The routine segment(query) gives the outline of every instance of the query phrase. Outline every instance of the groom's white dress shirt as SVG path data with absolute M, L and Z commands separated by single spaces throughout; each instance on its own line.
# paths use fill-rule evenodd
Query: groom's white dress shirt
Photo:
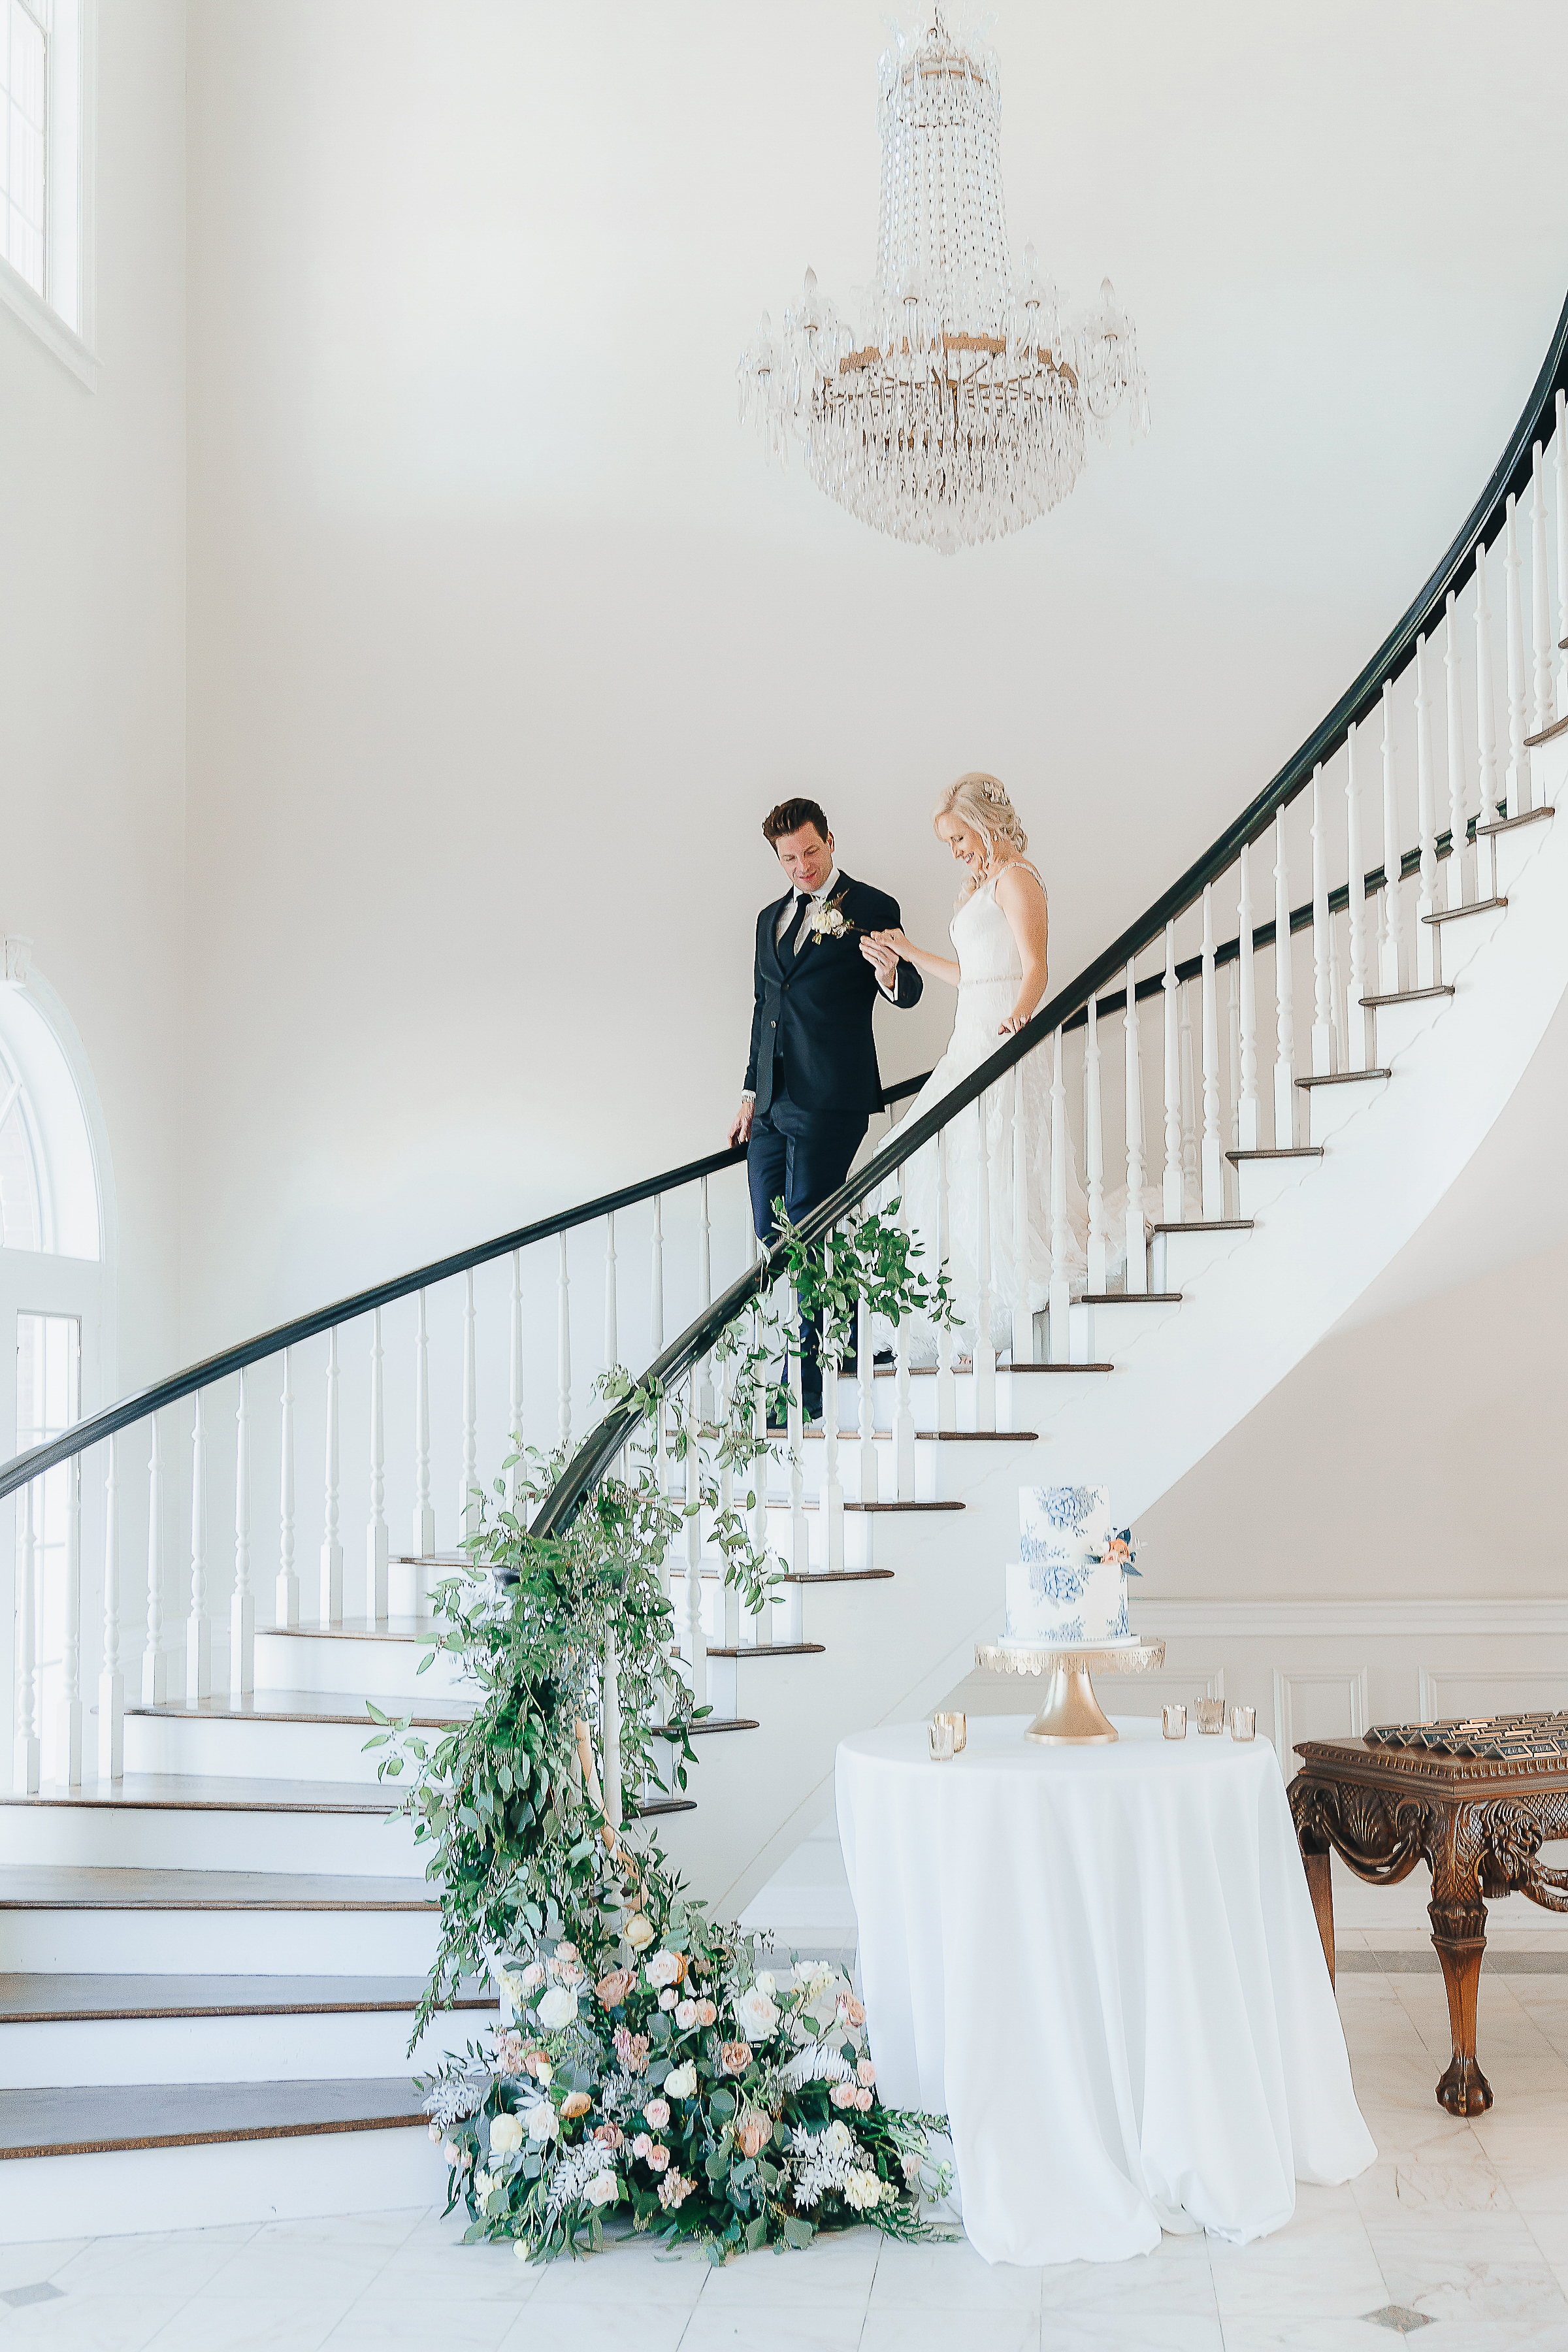
M 818 907 L 826 902 L 840 881 L 839 870 L 835 864 L 824 883 L 815 891 L 807 893 L 796 888 L 788 898 L 776 922 L 774 936 L 775 946 L 781 942 L 798 919 L 803 900 L 807 898 Z M 879 992 L 890 1003 L 897 1004 L 897 995 L 878 979 Z M 742 1101 L 755 1101 L 754 1090 L 742 1090 Z

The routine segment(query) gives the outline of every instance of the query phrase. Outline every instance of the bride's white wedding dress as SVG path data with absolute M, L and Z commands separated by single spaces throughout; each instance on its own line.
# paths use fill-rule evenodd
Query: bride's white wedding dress
M 1041 1045 L 986 1093 L 986 1117 L 992 1344 L 999 1350 L 1010 1344 L 1019 1255 L 1014 1110 L 1022 1120 L 1027 1209 L 1028 1295 L 1032 1313 L 1047 1307 L 1053 1268 L 1051 1240 L 1051 1056 Z M 949 932 L 961 972 L 954 1027 L 945 1052 L 900 1124 L 914 1119 L 951 1092 L 1003 1044 L 999 1029 L 1016 1002 L 1024 969 L 1013 929 L 995 899 L 994 877 L 965 898 L 952 918 Z M 979 1107 L 976 1103 L 958 1113 L 944 1134 L 948 1200 L 946 1265 L 955 1309 L 954 1354 L 969 1353 L 979 1324 Z M 937 1145 L 933 1139 L 909 1160 L 902 1175 L 910 1223 L 922 1247 L 917 1268 L 931 1278 L 939 1266 Z M 1085 1282 L 1088 1207 L 1074 1165 L 1069 1128 L 1067 1174 L 1068 1272 L 1070 1288 L 1080 1292 Z M 918 1318 L 911 1332 L 911 1361 L 931 1363 L 937 1354 L 935 1327 Z M 875 1333 L 879 1348 L 892 1344 L 890 1326 Z

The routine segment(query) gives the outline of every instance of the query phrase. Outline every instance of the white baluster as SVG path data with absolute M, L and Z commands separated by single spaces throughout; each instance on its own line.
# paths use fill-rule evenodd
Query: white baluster
M 1212 885 L 1205 885 L 1204 897 L 1201 982 L 1201 1039 L 1203 1076 L 1202 1214 L 1206 1221 L 1225 1218 L 1224 1161 L 1220 1118 L 1219 1046 Z
M 146 1634 L 142 1667 L 142 1696 L 143 1705 L 161 1706 L 170 1701 L 170 1661 L 164 1644 L 163 1613 L 163 1471 L 158 1422 L 155 1412 L 151 1418 L 151 1447 L 149 1465 L 149 1496 Z
M 1331 1075 L 1334 1068 L 1334 1026 L 1331 982 L 1332 937 L 1327 858 L 1327 828 L 1322 793 L 1322 767 L 1320 761 L 1314 768 L 1312 788 L 1312 930 L 1314 973 L 1314 1014 L 1311 1039 L 1311 1073 L 1317 1076 Z
M 1347 1066 L 1345 994 L 1343 986 L 1338 926 L 1331 924 L 1330 937 L 1330 976 L 1331 1015 L 1334 1034 L 1333 1056 L 1336 1070 Z
M 1180 984 L 1183 1191 L 1184 1217 L 1192 1217 L 1201 1203 L 1201 1184 L 1196 1116 L 1197 1094 L 1191 1015 L 1192 988 L 1185 982 Z
M 606 1627 L 605 1634 L 602 1688 L 601 1733 L 604 1811 L 612 1831 L 619 1832 L 623 1818 L 621 1742 L 622 1719 L 618 1676 L 618 1643 L 614 1627 Z
M 430 1459 L 430 1431 L 426 1295 L 422 1288 L 417 1295 L 416 1383 L 416 1501 L 414 1512 L 413 1544 L 414 1557 L 422 1560 L 433 1558 L 436 1549 L 435 1517 L 431 1498 Z
M 1240 1150 L 1240 1029 L 1237 981 L 1239 957 L 1227 967 L 1226 1006 L 1227 1011 L 1230 1150 Z M 1227 1161 L 1233 1192 L 1237 1190 L 1235 1171 Z
M 1477 601 L 1476 622 L 1478 681 L 1478 824 L 1490 824 L 1499 814 L 1499 786 L 1496 752 L 1495 689 L 1492 663 L 1489 607 L 1488 603 L 1486 551 L 1483 543 L 1477 547 Z M 1477 838 L 1475 858 L 1477 900 L 1492 895 L 1490 845 Z
M 787 1438 L 789 1459 L 791 1521 L 791 1570 L 798 1576 L 810 1570 L 807 1517 L 805 1509 L 804 1441 L 805 1418 L 803 1402 L 799 1298 L 792 1285 L 788 1292 L 789 1327 L 786 1360 L 787 1403 Z
M 254 1689 L 255 1601 L 251 1576 L 249 1519 L 249 1457 L 247 1372 L 242 1367 L 237 1377 L 235 1530 L 235 1581 L 230 1608 L 229 1638 L 229 1699 L 251 1696 Z
M 1134 963 L 1130 961 L 1126 970 L 1126 1002 L 1124 1013 L 1126 1131 L 1128 1179 L 1125 1231 L 1126 1240 L 1125 1289 L 1129 1294 L 1143 1294 L 1147 1289 L 1147 1252 L 1143 1195 L 1144 1167 L 1140 1045 Z
M 321 1572 L 319 1596 L 319 1622 L 322 1627 L 336 1627 L 342 1620 L 342 1551 L 340 1528 L 340 1420 L 338 1335 L 335 1328 L 330 1331 L 326 1381 L 326 1407 L 324 1532 L 321 1553 Z
M 863 1297 L 857 1304 L 857 1344 L 859 1444 L 859 1499 L 863 1502 L 879 1501 L 878 1454 L 875 1429 L 875 1409 L 872 1322 L 869 1306 Z
M 1378 984 L 1380 993 L 1399 994 L 1405 985 L 1403 927 L 1402 852 L 1394 751 L 1392 681 L 1385 681 L 1383 692 L 1382 772 L 1383 778 L 1384 887 Z
M 740 1593 L 726 1577 L 721 1588 L 723 1620 L 722 1646 L 734 1648 L 740 1642 Z M 735 1510 L 734 1467 L 726 1445 L 720 1467 L 720 1509 L 727 1523 Z M 734 1400 L 734 1356 L 727 1353 L 721 1362 L 721 1420 L 725 1433 L 730 1429 Z
M 651 1251 L 650 1331 L 652 1357 L 656 1358 L 664 1349 L 664 1283 L 662 1215 L 662 1195 L 656 1195 L 653 1203 L 653 1223 Z
M 1028 1138 L 1023 1110 L 1023 1071 L 1020 1064 L 1008 1074 L 1005 1098 L 1013 1171 L 1014 1234 L 1013 1237 L 1014 1292 L 1011 1313 L 1013 1364 L 1019 1365 L 1031 1360 L 1034 1356 L 1032 1237 L 1030 1208 Z
M 16 1727 L 15 1739 L 15 1788 L 19 1794 L 37 1794 L 41 1785 L 41 1746 L 37 1727 L 37 1696 L 36 1605 L 37 1549 L 35 1533 L 34 1481 L 29 1481 L 24 1491 L 21 1572 L 16 1609 Z
M 994 1345 L 991 1244 L 989 1116 L 984 1091 L 975 1105 L 978 1134 L 977 1177 L 977 1267 L 978 1287 L 976 1332 L 973 1348 L 975 1428 L 992 1431 L 995 1426 L 995 1353 Z
M 1275 955 L 1277 1013 L 1276 1055 L 1274 1069 L 1274 1148 L 1283 1150 L 1294 1146 L 1295 1107 L 1295 1045 L 1289 890 L 1284 808 L 1275 814 Z
M 205 1503 L 205 1438 L 203 1396 L 200 1391 L 195 1393 L 193 1434 L 191 1514 L 190 1593 L 184 1700 L 186 1705 L 203 1702 L 211 1696 L 212 1643 L 207 1594 Z
M 951 1328 L 939 1326 L 937 1343 L 936 1422 L 937 1428 L 950 1431 L 957 1427 L 956 1392 Z M 944 1128 L 936 1136 L 937 1165 L 937 1223 L 938 1268 L 931 1270 L 932 1276 L 948 1262 L 951 1207 Z
M 772 1460 L 766 1452 L 756 1453 L 751 1469 L 753 1494 L 752 1543 L 757 1554 L 769 1554 L 768 1486 Z M 767 1446 L 766 1402 L 763 1385 L 759 1383 L 753 1395 L 752 1438 L 757 1447 Z M 754 1637 L 759 1645 L 771 1643 L 773 1603 L 767 1600 L 754 1620 Z M 759 1355 L 762 1342 L 761 1303 L 753 1304 L 752 1315 L 752 1352 Z
M 605 1217 L 604 1360 L 606 1372 L 619 1365 L 617 1293 L 617 1263 L 615 1236 L 615 1213 L 609 1212 Z
M 1237 1094 L 1237 1149 L 1254 1150 L 1259 1148 L 1261 1137 L 1258 1079 L 1256 987 L 1253 909 L 1250 882 L 1249 845 L 1242 844 L 1239 858 L 1238 939 L 1239 1023 L 1239 1082 Z
M 1070 1328 L 1068 1260 L 1070 1239 L 1067 1211 L 1068 1129 L 1066 1094 L 1063 1075 L 1063 1039 L 1060 1026 L 1054 1032 L 1050 1123 L 1050 1231 L 1051 1262 L 1047 1327 L 1052 1338 L 1051 1360 L 1068 1361 Z
M 565 1451 L 570 1451 L 572 1422 L 572 1388 L 570 1306 L 570 1287 L 566 1234 L 559 1235 L 558 1293 L 558 1434 L 560 1446 Z
M 1508 814 L 1514 817 L 1528 811 L 1530 804 L 1529 767 L 1524 740 L 1528 731 L 1526 671 L 1521 601 L 1521 572 L 1515 499 L 1510 492 L 1506 500 L 1505 545 L 1506 620 L 1506 657 L 1509 705 L 1509 753 L 1506 780 Z
M 819 1359 L 823 1383 L 824 1454 L 823 1479 L 820 1506 L 826 1530 L 826 1556 L 828 1571 L 837 1573 L 844 1569 L 844 1512 L 839 1465 L 838 1402 L 838 1365 L 837 1352 L 823 1349 Z M 826 1245 L 826 1263 L 830 1272 L 834 1263 L 834 1245 L 830 1236 Z
M 80 1788 L 82 1778 L 82 1739 L 83 1714 L 80 1692 L 80 1539 L 81 1508 L 80 1457 L 77 1454 L 67 1463 L 67 1519 L 62 1655 L 62 1692 L 57 1715 L 54 1779 L 70 1788 Z
M 1097 1000 L 1091 993 L 1087 1009 L 1085 1075 L 1085 1140 L 1089 1225 L 1086 1287 L 1090 1295 L 1105 1296 L 1109 1281 L 1109 1246 L 1103 1182 L 1103 1131 Z M 1054 1318 L 1049 1325 L 1050 1361 L 1069 1361 L 1069 1335 L 1065 1324 L 1060 1329 Z
M 710 1220 L 708 1179 L 704 1176 L 700 1181 L 700 1265 L 699 1312 L 705 1315 L 712 1301 Z M 703 1423 L 711 1423 L 714 1418 L 714 1395 L 712 1384 L 712 1358 L 710 1352 L 701 1359 L 700 1388 L 700 1408 Z
M 1460 656 L 1457 635 L 1458 619 L 1455 594 L 1449 591 L 1446 600 L 1445 673 L 1446 682 L 1447 759 L 1448 785 L 1450 852 L 1445 883 L 1445 905 L 1454 910 L 1473 895 L 1472 863 L 1467 843 L 1467 803 Z
M 521 1251 L 514 1251 L 511 1255 L 509 1385 L 509 1453 L 515 1456 L 509 1473 L 509 1507 L 514 1517 L 521 1517 L 520 1494 L 526 1478 L 526 1465 L 523 1460 L 524 1387 L 522 1298 L 521 1292 Z
M 910 1361 L 911 1318 L 900 1316 L 896 1331 L 897 1372 L 897 1407 L 895 1423 L 896 1498 L 903 1503 L 915 1499 L 915 1427 L 912 1411 Z M 895 1176 L 899 1188 L 899 1224 L 900 1233 L 907 1238 L 910 1233 L 907 1194 L 907 1168 L 900 1168 Z
M 1558 647 L 1556 699 L 1568 712 L 1568 396 L 1560 388 L 1555 398 L 1554 461 L 1554 495 L 1558 593 L 1556 631 Z
M 1543 488 L 1542 446 L 1538 439 L 1532 447 L 1531 556 L 1531 616 L 1533 656 L 1533 691 L 1531 732 L 1541 732 L 1553 724 L 1552 653 L 1548 569 L 1547 511 Z
M 1426 919 L 1437 909 L 1437 880 L 1436 830 L 1430 700 L 1426 682 L 1425 636 L 1418 634 L 1415 649 L 1415 675 L 1417 766 L 1418 827 L 1420 859 L 1416 923 L 1415 927 L 1415 987 L 1427 989 L 1436 983 L 1440 967 L 1439 928 Z
M 686 1507 L 687 1567 L 684 1648 L 688 1664 L 693 1706 L 707 1705 L 707 1650 L 702 1617 L 701 1572 L 700 1453 L 698 1431 L 699 1417 L 696 1374 L 692 1372 L 688 1385 L 688 1430 Z
M 471 1268 L 466 1271 L 463 1323 L 461 1435 L 461 1465 L 458 1516 L 458 1545 L 462 1545 L 479 1526 L 479 1507 L 472 1494 L 477 1482 L 477 1418 L 476 1320 L 473 1272 Z
M 112 1434 L 108 1441 L 105 1488 L 105 1527 L 103 1591 L 103 1655 L 99 1685 L 98 1726 L 98 1777 L 102 1780 L 118 1780 L 123 1777 L 123 1723 L 124 1681 L 121 1666 L 121 1588 L 117 1511 L 116 1439 Z
M 1347 912 L 1348 985 L 1345 1067 L 1355 1071 L 1369 1066 L 1367 1038 L 1368 1016 L 1363 1008 L 1363 998 L 1370 992 L 1366 974 L 1364 859 L 1363 848 L 1360 794 L 1356 766 L 1356 728 L 1352 722 L 1348 735 L 1346 787 L 1348 898 Z
M 1163 982 L 1164 1034 L 1164 1135 L 1163 1222 L 1181 1223 L 1184 1217 L 1182 1143 L 1180 1034 L 1180 986 L 1177 979 L 1173 921 L 1168 921 L 1165 938 L 1166 957 Z
M 384 1512 L 384 1355 L 380 1308 L 372 1313 L 369 1464 L 370 1510 L 366 1536 L 366 1591 L 367 1616 L 376 1624 L 386 1622 L 389 1612 L 389 1535 Z

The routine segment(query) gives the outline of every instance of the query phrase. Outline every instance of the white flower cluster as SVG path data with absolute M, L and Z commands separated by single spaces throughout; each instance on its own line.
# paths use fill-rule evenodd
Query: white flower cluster
M 613 2154 L 601 2144 L 591 2139 L 562 2155 L 550 2177 L 546 2203 L 552 2219 L 580 2200 L 602 2206 L 613 2201 L 617 2190 Z
M 489 2082 L 486 2076 L 470 2077 L 459 2074 L 444 2078 L 437 2084 L 424 2102 L 424 2109 L 442 2133 L 478 2112 L 483 2104 Z
M 812 2209 L 824 2195 L 837 2194 L 857 2212 L 871 2212 L 886 2194 L 897 2194 L 891 2184 L 884 2184 L 874 2170 L 861 2161 L 863 2152 L 847 2126 L 837 2120 L 819 2133 L 796 2126 L 792 2137 L 790 2168 L 795 2181 L 795 2202 L 799 2209 Z

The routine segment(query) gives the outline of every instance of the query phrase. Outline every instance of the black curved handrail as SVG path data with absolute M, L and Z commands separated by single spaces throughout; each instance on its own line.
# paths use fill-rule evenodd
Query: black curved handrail
M 0 1465 L 0 1502 L 37 1476 L 153 1413 L 248 1367 L 421 1289 L 665 1193 L 744 1161 L 744 1146 L 720 1150 L 464 1250 L 308 1313 L 216 1354 L 108 1407 L 50 1441 Z M 900 1081 L 883 1091 L 883 1108 L 919 1091 L 929 1073 Z
M 1317 765 L 1327 761 L 1380 701 L 1384 680 L 1401 672 L 1479 546 L 1489 544 L 1505 521 L 1507 502 L 1531 478 L 1532 445 L 1561 389 L 1568 393 L 1568 304 L 1565 299 L 1545 360 L 1507 446 L 1465 522 L 1401 619 L 1352 685 L 1288 762 L 1211 846 L 1152 906 L 981 1066 L 917 1120 L 906 1122 L 861 1170 L 805 1218 L 795 1231 L 802 1244 L 815 1243 L 899 1170 L 905 1160 L 1055 1031 L 1084 1014 L 1089 997 L 1120 974 L 1214 883 L 1307 786 Z M 561 1534 L 634 1432 L 641 1414 L 631 1403 L 615 1407 L 577 1450 L 531 1524 L 540 1536 Z M 668 1346 L 644 1375 L 645 1382 L 668 1388 L 706 1354 L 728 1323 L 775 1276 L 766 1255 Z

